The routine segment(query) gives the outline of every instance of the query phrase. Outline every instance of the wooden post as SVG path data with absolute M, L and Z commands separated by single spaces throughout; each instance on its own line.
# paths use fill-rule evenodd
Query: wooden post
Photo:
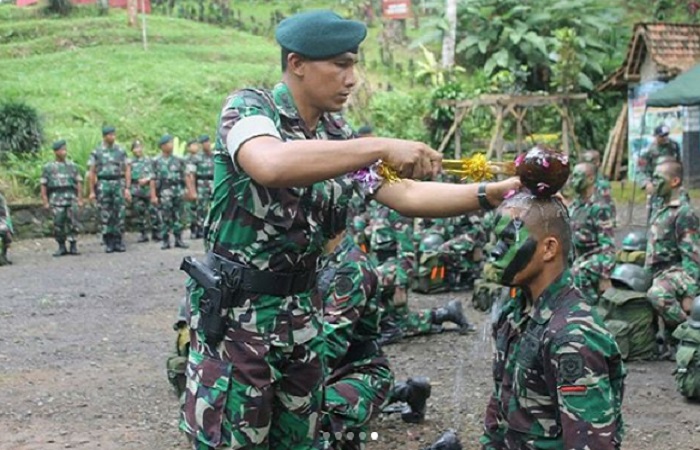
M 462 124 L 458 123 L 455 132 L 455 158 L 457 159 L 461 159 L 461 125 Z
M 491 160 L 496 147 L 500 141 L 500 136 L 502 132 L 503 124 L 503 108 L 501 105 L 497 105 L 491 109 L 495 112 L 496 118 L 496 123 L 494 129 L 487 156 L 487 160 Z
M 570 155 L 569 129 L 568 122 L 568 113 L 567 109 L 564 104 L 560 110 L 560 114 L 562 121 L 562 150 L 566 155 Z

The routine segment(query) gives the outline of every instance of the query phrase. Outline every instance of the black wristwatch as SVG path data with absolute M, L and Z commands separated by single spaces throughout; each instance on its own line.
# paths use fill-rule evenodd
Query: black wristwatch
M 478 200 L 479 204 L 482 209 L 487 211 L 495 209 L 495 208 L 488 200 L 486 192 L 486 183 L 480 183 L 478 187 Z

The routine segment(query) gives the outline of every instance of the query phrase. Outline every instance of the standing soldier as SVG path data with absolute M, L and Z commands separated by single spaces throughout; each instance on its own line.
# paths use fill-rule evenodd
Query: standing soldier
M 197 139 L 191 139 L 186 143 L 187 155 L 183 158 L 189 179 L 190 169 L 195 169 L 199 158 L 200 151 L 200 145 Z M 186 218 L 185 223 L 189 225 L 191 236 L 189 237 L 193 240 L 196 236 L 197 220 L 197 206 L 196 199 L 192 200 L 185 201 L 185 214 Z M 195 183 L 193 179 L 191 183 Z
M 0 192 L 0 266 L 11 264 L 11 262 L 7 256 L 8 249 L 12 240 L 13 228 L 9 209 L 5 198 Z
M 169 235 L 171 231 L 175 239 L 174 246 L 180 248 L 189 248 L 182 240 L 181 235 L 183 226 L 182 222 L 184 210 L 184 196 L 186 181 L 185 161 L 173 155 L 173 137 L 167 134 L 162 136 L 159 142 L 162 154 L 156 158 L 154 163 L 155 167 L 154 179 L 152 183 L 152 191 L 158 198 L 152 199 L 159 207 L 159 214 L 162 221 L 161 236 L 162 242 L 161 249 L 171 249 Z M 189 199 L 193 195 L 188 189 Z
M 600 294 L 611 286 L 610 276 L 615 264 L 615 251 L 612 209 L 609 203 L 599 197 L 595 178 L 596 170 L 593 164 L 584 162 L 576 165 L 570 179 L 571 186 L 575 194 L 569 209 L 571 219 L 572 239 L 575 252 L 575 258 L 572 271 L 575 285 L 579 288 L 591 305 L 596 305 Z
M 78 255 L 76 239 L 80 227 L 78 220 L 79 207 L 82 207 L 82 177 L 79 169 L 74 162 L 66 160 L 67 149 L 65 140 L 60 140 L 53 143 L 52 147 L 55 155 L 55 161 L 48 163 L 43 167 L 41 179 L 41 196 L 44 208 L 51 209 L 53 214 L 54 236 L 58 244 L 58 249 L 52 256 L 59 257 L 67 254 Z M 66 250 L 66 237 L 70 245 L 70 249 Z
M 565 207 L 557 199 L 539 199 L 530 195 L 518 194 L 501 207 L 496 232 L 498 242 L 492 254 L 494 271 L 500 283 L 516 288 L 514 297 L 503 306 L 494 325 L 493 393 L 486 411 L 484 431 L 481 441 L 484 450 L 522 449 L 582 449 L 611 450 L 620 448 L 623 433 L 622 406 L 625 372 L 619 348 L 600 318 L 573 285 L 572 277 L 568 268 L 571 240 Z
M 88 165 L 90 169 L 89 190 L 89 197 L 91 201 L 97 200 L 100 214 L 101 226 L 101 231 L 106 253 L 119 252 L 125 252 L 125 246 L 123 240 L 125 213 L 125 201 L 131 201 L 130 187 L 131 177 L 126 151 L 115 143 L 115 128 L 111 126 L 106 126 L 102 128 L 103 141 L 91 154 L 88 161 Z
M 652 216 L 647 245 L 645 267 L 653 277 L 653 283 L 647 294 L 648 299 L 664 323 L 667 333 L 672 333 L 675 328 L 686 320 L 693 299 L 698 293 L 698 280 L 700 280 L 700 247 L 699 222 L 689 203 L 683 201 L 680 190 L 682 185 L 683 169 L 681 164 L 673 159 L 666 159 L 656 165 L 652 179 L 654 189 L 653 194 L 662 200 Z
M 359 46 L 368 31 L 363 23 L 344 19 L 331 11 L 312 11 L 291 16 L 278 25 L 275 36 L 282 47 L 282 82 L 271 89 L 244 89 L 233 92 L 224 100 L 217 131 L 214 190 L 208 218 L 207 253 L 204 264 L 182 264 L 191 277 L 188 283 L 189 324 L 191 332 L 185 399 L 180 426 L 191 438 L 195 450 L 226 448 L 306 450 L 318 446 L 317 424 L 322 405 L 323 362 L 309 344 L 323 329 L 319 319 L 322 303 L 316 288 L 316 268 L 325 243 L 345 227 L 348 204 L 354 184 L 362 195 L 370 196 L 407 216 L 454 216 L 501 202 L 505 193 L 520 186 L 518 179 L 479 185 L 451 185 L 411 181 L 433 175 L 439 170 L 441 155 L 422 143 L 382 138 L 353 139 L 353 132 L 340 114 L 356 82 L 354 72 Z M 406 180 L 386 181 L 381 175 L 379 159 L 394 169 Z M 215 287 L 223 288 L 225 296 L 218 297 Z
M 193 166 L 188 166 L 188 176 L 191 178 L 190 183 L 196 187 L 196 210 L 194 228 L 194 237 L 198 239 L 204 237 L 204 224 L 211 196 L 214 171 L 214 161 L 209 136 L 203 135 L 198 139 L 202 146 L 202 151 L 195 160 Z
M 131 187 L 132 205 L 136 227 L 141 233 L 137 243 L 148 242 L 148 237 L 149 211 L 151 195 L 152 163 L 148 158 L 143 155 L 143 146 L 141 142 L 137 140 L 132 143 L 131 149 L 134 156 L 129 161 L 131 168 Z
M 160 234 L 161 236 L 162 220 L 160 214 L 159 208 L 156 203 L 152 199 L 149 206 L 149 212 L 151 227 L 151 240 L 156 242 L 161 240 Z M 156 169 L 155 159 L 156 160 L 158 156 L 154 156 L 148 159 L 151 165 L 151 173 L 153 177 Z M 155 196 L 152 198 L 156 198 Z

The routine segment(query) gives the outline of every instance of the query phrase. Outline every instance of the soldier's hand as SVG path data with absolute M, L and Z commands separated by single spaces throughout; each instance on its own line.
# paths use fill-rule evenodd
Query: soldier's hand
M 682 310 L 687 314 L 690 316 L 694 298 L 690 297 L 686 297 L 682 300 L 681 304 Z
M 89 194 L 89 199 L 92 203 L 93 202 L 96 200 L 96 195 L 94 192 Z
M 124 193 L 126 201 L 130 203 L 131 203 L 132 199 L 132 197 L 129 189 L 127 188 L 126 188 Z
M 612 287 L 612 284 L 610 279 L 608 278 L 604 278 L 599 281 L 598 291 L 602 294 L 607 290 Z
M 435 176 L 440 172 L 441 168 L 442 154 L 434 150 L 427 145 L 419 142 L 394 139 L 383 139 L 385 147 L 383 161 L 397 171 L 402 178 L 422 179 Z
M 505 180 L 487 184 L 486 191 L 486 196 L 489 203 L 495 207 L 501 204 L 507 195 L 511 195 L 516 193 L 521 189 L 522 185 L 521 181 L 519 177 L 512 177 Z
M 152 205 L 156 206 L 158 205 L 158 201 L 157 197 L 151 197 L 150 201 Z

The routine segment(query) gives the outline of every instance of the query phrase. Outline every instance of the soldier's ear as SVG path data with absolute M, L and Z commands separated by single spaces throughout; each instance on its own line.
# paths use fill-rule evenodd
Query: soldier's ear
M 303 77 L 305 73 L 305 69 L 307 60 L 301 55 L 293 52 L 288 54 L 287 58 L 288 70 L 292 73 L 299 77 Z
M 559 257 L 560 248 L 561 248 L 560 244 L 557 238 L 553 236 L 550 236 L 543 239 L 541 244 L 543 249 L 543 253 L 542 258 L 544 262 L 550 262 Z

